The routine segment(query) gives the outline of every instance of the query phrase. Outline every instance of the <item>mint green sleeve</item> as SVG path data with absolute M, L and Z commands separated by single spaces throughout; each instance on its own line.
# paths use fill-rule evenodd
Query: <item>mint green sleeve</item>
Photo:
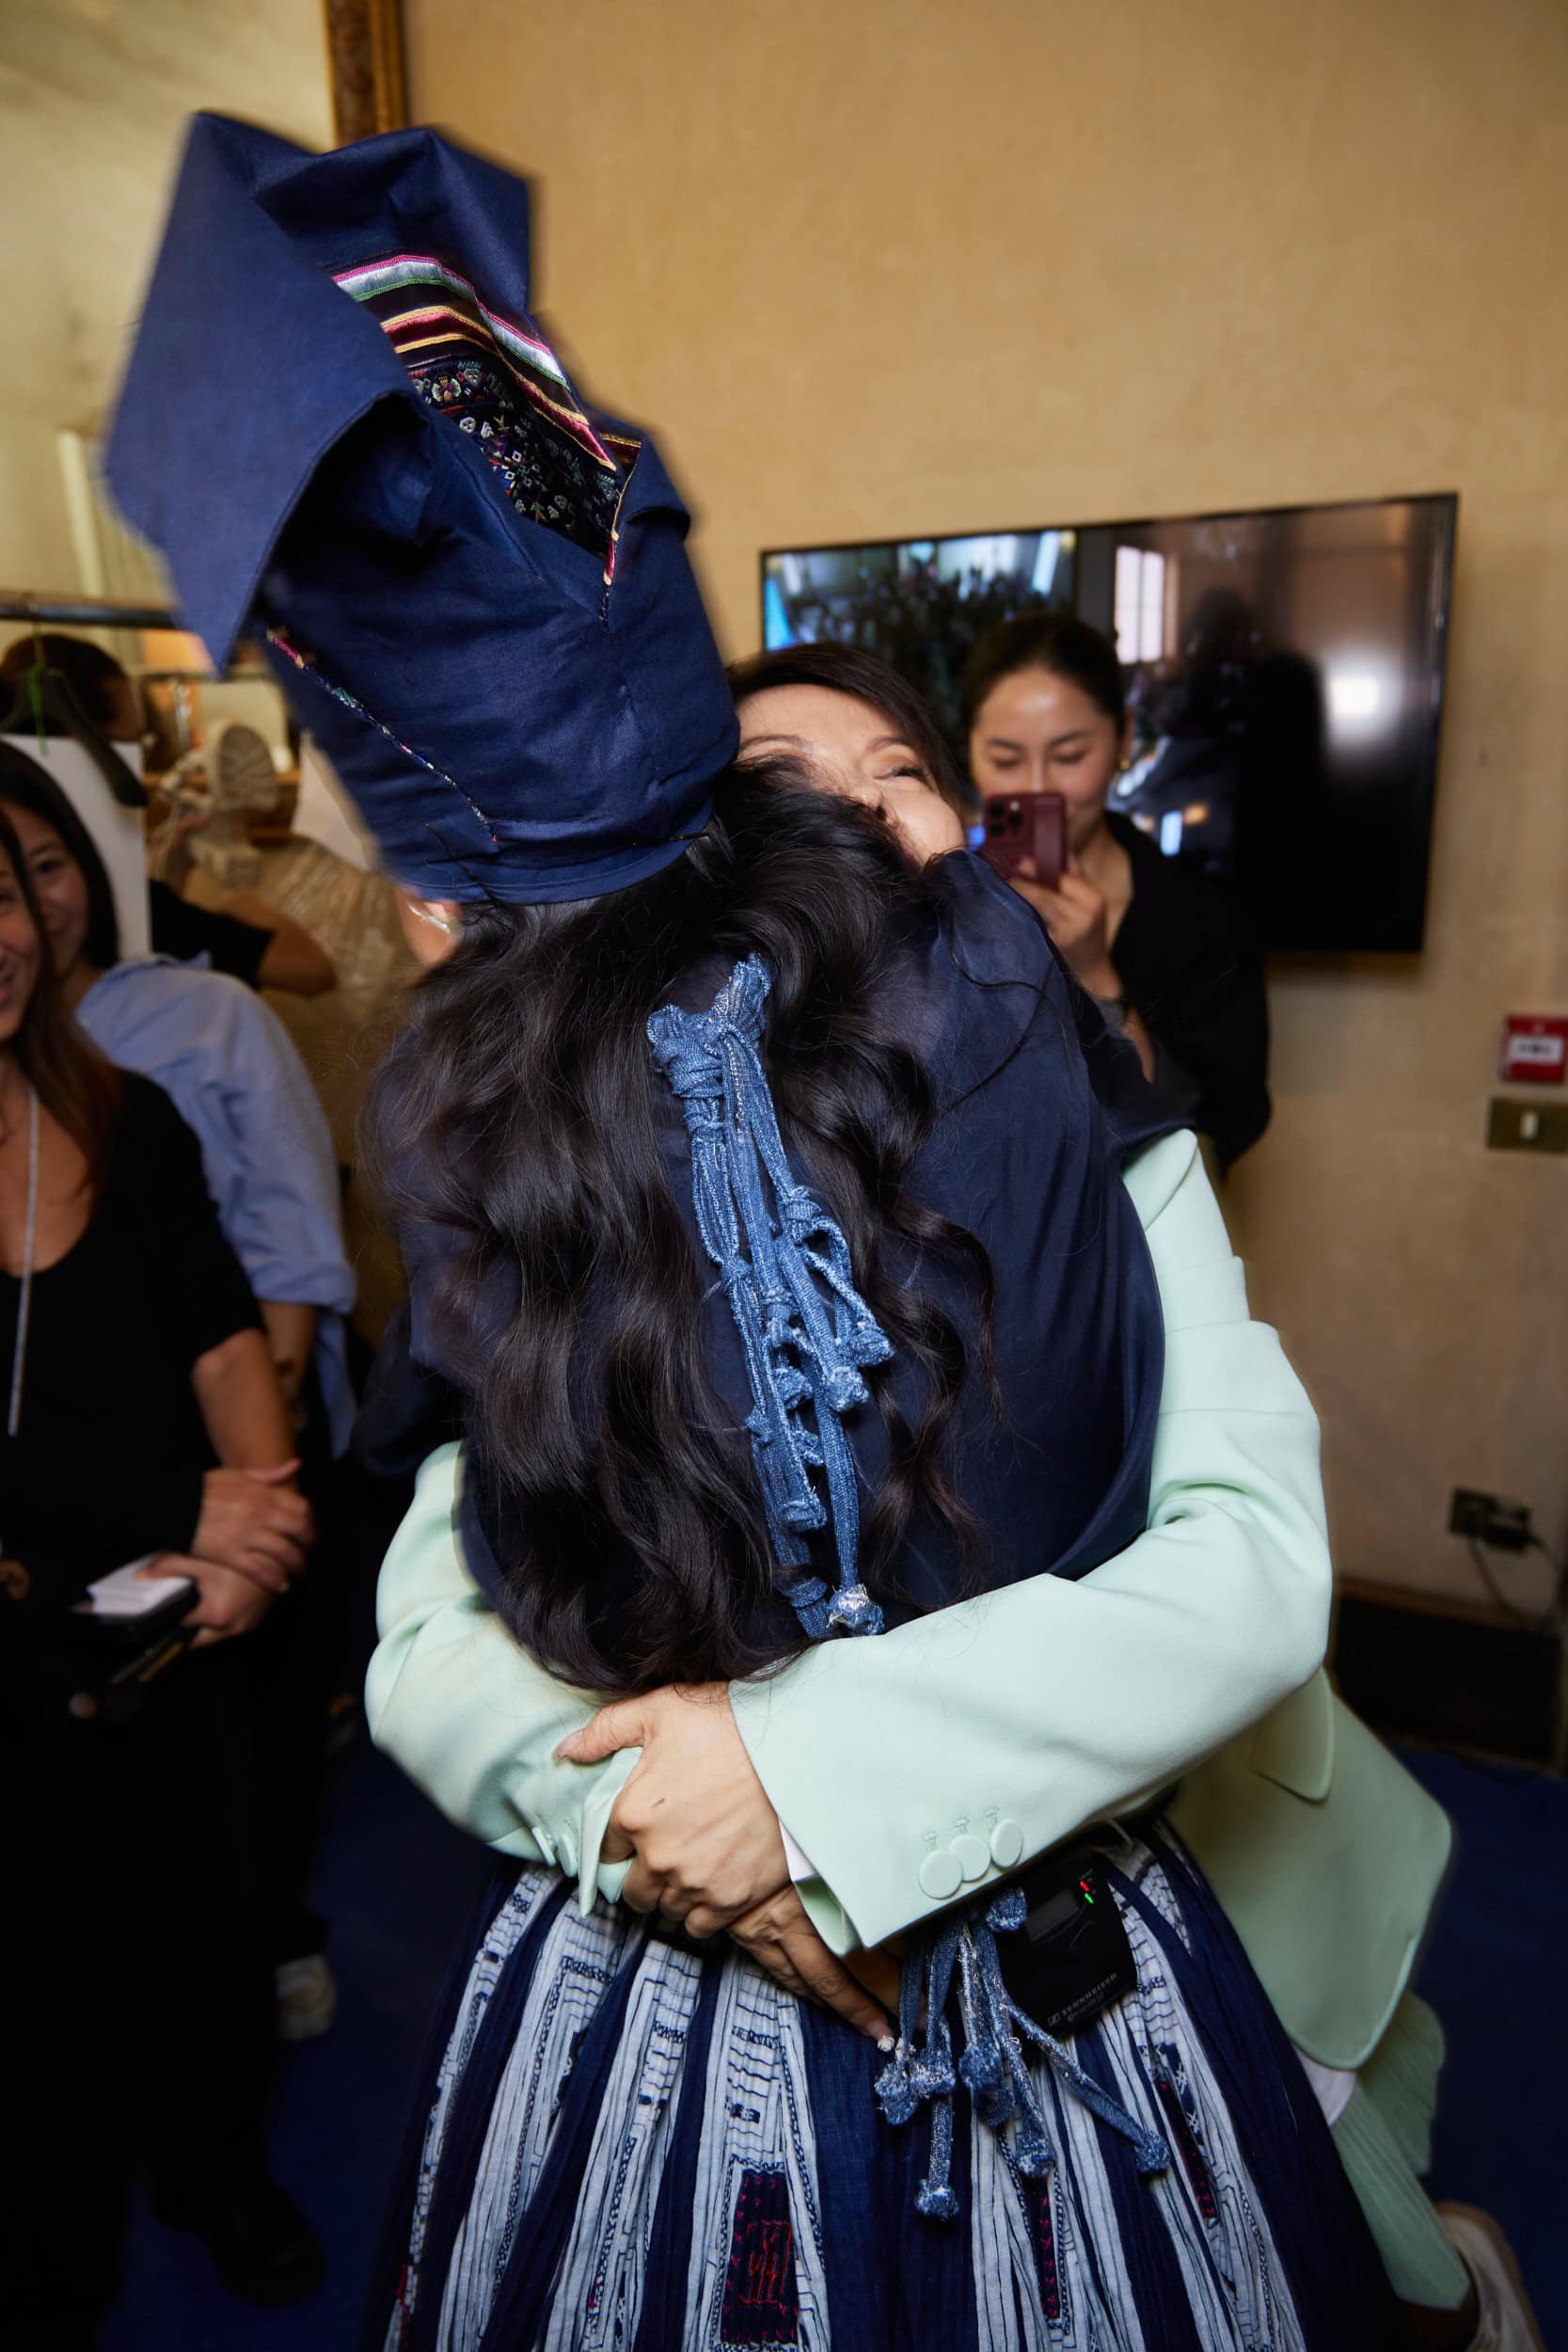
M 1243 1279 L 1192 1136 L 1181 1134 L 1151 1146 L 1126 1173 L 1153 1255 L 1166 1326 L 1166 1364 L 1154 1453 L 1149 1529 L 1123 1552 L 1077 1582 L 1042 1576 L 966 1601 L 873 1640 L 823 1644 L 769 1680 L 731 1686 L 736 1723 L 770 1801 L 818 1874 L 799 1888 L 823 1937 L 840 1952 L 904 1930 L 1084 1826 L 1153 1795 L 1310 1678 L 1325 1654 L 1331 1587 L 1313 1412 L 1272 1330 L 1249 1319 Z
M 611 1806 L 641 1751 L 626 1749 L 601 1765 L 582 1766 L 554 1761 L 553 1748 L 593 1715 L 598 1702 L 551 1677 L 515 1642 L 466 1573 L 455 1522 L 461 1449 L 452 1443 L 437 1449 L 420 1469 L 414 1502 L 388 1548 L 377 1588 L 378 1644 L 367 1674 L 365 1703 L 371 1734 L 451 1820 L 506 1853 L 578 1874 L 585 1910 L 597 1887 L 611 1899 L 618 1895 L 627 1865 L 598 1865 L 598 1851 Z
M 1126 1173 L 1155 1262 L 1168 1338 L 1148 1533 L 1079 1583 L 1042 1577 L 964 1603 L 869 1642 L 838 1642 L 812 1651 L 768 1680 L 731 1686 L 737 1724 L 773 1804 L 820 1874 L 800 1892 L 833 1948 L 876 1942 L 942 1906 L 920 1884 L 929 1856 L 958 1837 L 993 1839 L 1016 1827 L 1019 1852 L 1034 1852 L 1176 1777 L 1307 1679 L 1323 1657 L 1330 1597 L 1314 1417 L 1271 1331 L 1248 1320 L 1243 1282 L 1192 1137 L 1180 1135 L 1151 1147 Z M 618 1894 L 626 1866 L 598 1867 L 598 1845 L 612 1804 L 640 1750 L 590 1769 L 553 1763 L 552 1746 L 592 1712 L 591 1700 L 558 1684 L 520 1650 L 464 1572 L 453 1524 L 458 1449 L 433 1455 L 381 1575 L 381 1639 L 366 1685 L 372 1735 L 452 1820 L 506 1851 L 576 1870 L 582 1900 Z

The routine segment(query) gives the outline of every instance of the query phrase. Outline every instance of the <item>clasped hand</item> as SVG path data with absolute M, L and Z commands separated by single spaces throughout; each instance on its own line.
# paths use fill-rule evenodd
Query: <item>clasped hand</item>
M 215 1468 L 204 1475 L 201 1506 L 190 1550 L 197 1558 L 248 1577 L 271 1594 L 280 1594 L 304 1567 L 314 1533 L 309 1504 L 292 1486 L 301 1465 L 296 1459 L 267 1469 Z
M 725 1931 L 793 1994 L 820 2000 L 877 2041 L 889 2036 L 886 2004 L 896 1997 L 896 1968 L 884 1954 L 857 1953 L 855 1973 L 832 1954 L 812 1925 L 790 1879 L 779 1821 L 741 1740 L 723 1683 L 664 1690 L 608 1706 L 556 1750 L 562 1760 L 590 1765 L 629 1747 L 642 1751 L 612 1810 L 600 1854 L 605 1861 L 630 1860 L 622 1899 L 641 1914 L 660 1911 L 699 1939 Z
M 301 1465 L 293 1459 L 269 1469 L 215 1468 L 204 1475 L 201 1505 L 189 1554 L 162 1553 L 140 1573 L 150 1579 L 186 1577 L 196 1588 L 197 1601 L 182 1622 L 198 1629 L 194 1646 L 200 1647 L 252 1631 L 304 1565 L 315 1533 L 309 1502 L 292 1487 Z
M 198 1649 L 251 1631 L 261 1622 L 272 1603 L 273 1595 L 256 1580 L 241 1571 L 225 1568 L 196 1557 L 164 1553 L 140 1571 L 142 1577 L 152 1580 L 185 1578 L 195 1586 L 196 1601 L 182 1622 L 198 1629 L 193 1645 Z

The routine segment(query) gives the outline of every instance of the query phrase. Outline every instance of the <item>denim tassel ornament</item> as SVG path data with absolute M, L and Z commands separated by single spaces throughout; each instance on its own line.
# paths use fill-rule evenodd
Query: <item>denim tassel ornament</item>
M 780 1580 L 808 1637 L 881 1632 L 882 1614 L 859 1580 L 857 1475 L 841 1416 L 868 1398 L 862 1369 L 889 1359 L 892 1346 L 855 1289 L 845 1235 L 812 1192 L 794 1181 L 759 1052 L 771 977 L 758 958 L 738 962 L 706 1014 L 664 1006 L 647 1024 L 655 1061 L 681 1101 L 691 1143 L 695 1216 L 705 1250 L 721 1274 L 744 1353 L 753 1408 L 747 1419 L 771 1540 L 785 1571 L 810 1569 L 807 1536 L 832 1524 L 839 1570 L 836 1591 L 809 1572 Z M 906 1954 L 901 1977 L 899 2030 L 893 2057 L 874 2086 L 887 2122 L 907 2124 L 925 2102 L 932 2103 L 930 2158 L 916 2208 L 931 2219 L 955 2219 L 960 2207 L 950 2181 L 956 2093 L 961 2079 L 984 2125 L 1012 2129 L 1011 2159 L 1022 2175 L 1040 2178 L 1053 2162 L 1043 2109 L 1023 2050 L 1025 2041 L 1044 2053 L 1058 2076 L 1110 2127 L 1127 2137 L 1145 2174 L 1166 2168 L 1170 2151 L 1011 1999 L 1003 1979 L 996 1937 L 1022 1926 L 1025 1899 L 1015 1887 L 950 1910 Z M 956 2061 L 949 2012 L 955 1992 L 964 2047 Z M 826 1503 L 811 1475 L 825 1472 Z
M 944 1915 L 923 1946 L 907 1953 L 902 1971 L 899 2030 L 893 2057 L 874 2086 L 885 2117 L 892 2125 L 907 2122 L 927 2099 L 934 2103 L 928 2171 L 916 2195 L 917 2210 L 932 2218 L 956 2218 L 959 2206 L 949 2181 L 953 2135 L 952 2101 L 956 2086 L 947 2009 L 956 1979 L 964 2046 L 957 2072 L 974 2099 L 981 2122 L 997 2131 L 1012 2125 L 1012 2160 L 1023 2177 L 1042 2178 L 1053 2161 L 1043 2108 L 1029 2073 L 1022 2043 L 1032 2042 L 1045 2054 L 1058 2076 L 1111 2128 L 1129 2140 L 1140 2171 L 1147 2175 L 1164 2169 L 1170 2162 L 1169 2147 L 1079 2066 L 1068 2047 L 1034 2022 L 1006 1990 L 996 1938 L 1022 1926 L 1025 1908 L 1022 1892 L 1012 1888 Z M 916 2042 L 922 2007 L 927 2020 L 924 2046 Z
M 704 1248 L 721 1274 L 744 1352 L 752 1406 L 748 1422 L 770 1539 L 785 1570 L 809 1569 L 811 1555 L 804 1537 L 832 1524 L 839 1565 L 836 1591 L 811 1574 L 781 1580 L 806 1634 L 816 1641 L 834 1631 L 867 1635 L 882 1630 L 882 1613 L 860 1581 L 857 1568 L 859 1508 L 855 1469 L 841 1416 L 868 1400 L 862 1369 L 889 1360 L 893 1348 L 855 1288 L 846 1238 L 819 1200 L 793 1178 L 759 1052 L 771 980 L 766 965 L 753 956 L 738 963 L 708 1011 L 698 1016 L 666 1005 L 647 1024 L 655 1061 L 681 1101 L 691 1143 L 695 1216 Z M 826 1473 L 826 1503 L 810 1476 L 818 1468 Z

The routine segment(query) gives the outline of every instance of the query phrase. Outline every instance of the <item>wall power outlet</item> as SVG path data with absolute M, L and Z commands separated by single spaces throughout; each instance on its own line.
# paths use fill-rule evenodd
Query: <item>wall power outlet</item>
M 1534 1540 L 1528 1505 L 1509 1502 L 1479 1490 L 1455 1489 L 1450 1499 L 1449 1531 L 1497 1549 L 1521 1551 L 1530 1547 Z

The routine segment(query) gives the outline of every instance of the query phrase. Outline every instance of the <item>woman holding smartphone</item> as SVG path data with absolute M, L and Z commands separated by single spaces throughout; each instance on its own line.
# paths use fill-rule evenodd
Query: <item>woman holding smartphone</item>
M 315 2282 L 320 2258 L 307 2224 L 265 2173 L 262 2133 L 272 2037 L 270 1972 L 256 1905 L 254 1811 L 243 1641 L 306 1559 L 310 1518 L 292 1482 L 289 1424 L 250 1290 L 218 1229 L 196 1142 L 158 1087 L 105 1063 L 65 1011 L 15 833 L 0 818 L 0 1525 L 7 1688 L 0 1727 L 13 1790 L 5 2012 L 11 2040 L 0 2255 L 9 2341 L 30 2347 L 83 2346 L 113 2293 L 129 2166 L 145 2155 L 165 2217 L 205 2235 L 227 2282 L 243 2294 L 281 2300 Z M 87 1619 L 89 1584 L 143 1558 L 149 1576 L 188 1580 L 180 1623 L 193 1654 L 170 1658 L 124 1717 L 114 1669 L 133 1655 Z
M 1031 612 L 1002 624 L 975 649 L 963 677 L 971 774 L 980 795 L 1054 792 L 1066 803 L 1067 865 L 1053 887 L 1023 867 L 1012 884 L 1037 909 L 1073 976 L 1137 1047 L 1147 1074 L 1169 1106 L 1209 1138 L 1223 1169 L 1259 1138 L 1268 1122 L 1268 1020 L 1262 961 L 1243 910 L 1221 889 L 1160 850 L 1126 818 L 1106 810 L 1110 787 L 1128 755 L 1131 736 L 1120 661 L 1108 639 L 1072 615 Z

